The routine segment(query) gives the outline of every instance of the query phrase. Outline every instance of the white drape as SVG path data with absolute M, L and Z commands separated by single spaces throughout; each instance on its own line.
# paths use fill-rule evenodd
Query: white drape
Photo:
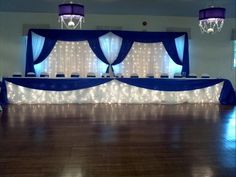
M 44 44 L 45 38 L 46 37 L 43 37 L 35 33 L 32 33 L 32 43 L 33 59 L 35 60 L 37 59 L 39 55 L 42 50 Z
M 121 47 L 122 42 L 122 38 L 110 32 L 104 35 L 99 38 L 99 42 L 102 50 L 110 65 L 111 64 L 114 62 L 118 55 Z M 109 71 L 110 75 L 112 71 L 110 69 Z
M 103 74 L 102 73 L 106 72 L 107 65 L 97 58 L 91 49 L 87 41 L 77 42 L 70 42 L 58 41 L 50 54 L 47 59 L 46 59 L 42 62 L 36 65 L 35 64 L 35 68 L 42 68 L 39 70 L 46 72 L 48 72 L 51 77 L 55 76 L 57 72 L 61 72 L 65 73 L 66 76 L 70 76 L 72 72 L 79 72 L 81 77 L 86 77 L 87 73 L 89 72 L 93 72 L 97 75 L 95 76 L 100 76 Z M 38 71 L 37 74 L 41 74 Z
M 184 49 L 185 39 L 185 35 L 181 36 L 177 38 L 175 38 L 175 42 L 178 54 L 179 57 L 182 62 L 183 60 Z
M 125 60 L 119 65 L 113 66 L 115 73 L 123 73 L 124 77 L 128 77 L 133 73 L 135 73 L 139 75 L 139 77 L 146 77 L 146 75 L 150 73 L 154 74 L 155 77 L 159 77 L 161 73 L 168 73 L 172 78 L 175 72 L 181 72 L 182 66 L 175 64 L 166 51 L 162 43 L 141 43 L 135 42 L 132 47 Z
M 112 34 L 114 33 L 108 33 L 100 37 L 99 38 L 99 43 L 104 54 L 110 64 L 114 61 L 117 56 L 120 49 L 119 42 L 120 44 L 122 43 L 115 39 L 119 39 L 119 37 L 115 35 Z
M 19 86 L 9 82 L 6 82 L 7 88 L 7 95 L 9 103 L 24 104 L 38 104 L 42 103 L 53 104 L 76 103 L 162 103 L 166 104 L 187 103 L 219 103 L 219 99 L 222 87 L 223 87 L 223 82 L 206 88 L 187 91 L 165 91 L 151 90 L 133 86 L 114 80 L 107 83 L 97 86 L 84 89 L 69 91 L 47 91 L 34 89 L 30 89 L 25 87 Z

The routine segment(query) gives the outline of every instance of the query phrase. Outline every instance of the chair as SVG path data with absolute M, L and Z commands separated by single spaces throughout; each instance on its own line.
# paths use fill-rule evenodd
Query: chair
M 160 78 L 169 78 L 169 75 L 166 73 L 161 73 Z
M 205 73 L 206 74 L 203 74 L 202 73 L 201 78 L 210 78 L 210 75 Z
M 91 72 L 90 71 L 87 75 L 87 77 L 95 78 L 96 77 L 95 73 Z
M 26 75 L 26 77 L 36 77 L 36 74 L 33 72 L 28 72 Z
M 42 72 L 40 75 L 40 77 L 49 77 L 49 74 L 46 72 Z
M 195 73 L 191 73 L 186 77 L 189 78 L 197 78 L 197 75 Z
M 147 76 L 145 77 L 150 78 L 154 78 L 154 74 L 153 73 L 149 73 L 145 75 Z
M 138 74 L 136 73 L 132 73 L 130 76 L 130 78 L 139 78 Z
M 181 73 L 175 73 L 174 76 L 174 78 L 182 78 L 183 77 Z
M 14 72 L 12 75 L 12 77 L 22 77 L 22 73 L 20 72 Z
M 72 72 L 71 75 L 71 77 L 80 77 L 80 74 L 77 72 Z
M 56 77 L 65 77 L 65 74 L 62 72 L 57 72 L 56 75 Z
M 102 78 L 109 78 L 110 77 L 109 73 L 103 73 L 102 76 Z
M 116 76 L 114 77 L 119 78 L 123 78 L 124 76 L 120 73 L 118 73 L 114 75 Z

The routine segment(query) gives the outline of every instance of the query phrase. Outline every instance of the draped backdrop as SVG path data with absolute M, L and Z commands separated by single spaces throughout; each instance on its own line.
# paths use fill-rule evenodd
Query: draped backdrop
M 158 77 L 162 73 L 167 73 L 171 76 L 175 73 L 180 72 L 189 73 L 189 68 L 188 37 L 186 32 L 142 32 L 126 31 L 88 30 L 62 30 L 40 29 L 31 29 L 28 33 L 27 43 L 26 64 L 26 68 L 25 73 L 31 72 L 35 72 L 39 75 L 41 71 L 48 72 L 52 77 L 58 72 L 63 72 L 68 76 L 73 72 L 79 72 L 81 76 L 85 76 L 89 72 L 93 72 L 98 76 L 106 72 L 112 74 L 122 73 L 125 77 L 129 77 L 132 73 L 136 73 L 141 77 L 145 77 L 145 75 L 151 73 Z

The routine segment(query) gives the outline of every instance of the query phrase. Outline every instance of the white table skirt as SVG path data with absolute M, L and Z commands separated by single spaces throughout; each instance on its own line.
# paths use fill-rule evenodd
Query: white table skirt
M 7 96 L 9 103 L 18 104 L 55 104 L 78 103 L 157 103 L 166 104 L 189 103 L 219 103 L 219 99 L 221 91 L 223 87 L 223 82 L 212 86 L 201 89 L 197 89 L 189 91 L 162 91 L 146 89 L 130 85 L 120 82 L 116 80 L 112 80 L 112 81 L 101 85 L 84 89 L 75 90 L 71 91 L 48 91 L 33 89 L 28 88 L 17 85 L 10 82 L 6 82 L 7 92 Z

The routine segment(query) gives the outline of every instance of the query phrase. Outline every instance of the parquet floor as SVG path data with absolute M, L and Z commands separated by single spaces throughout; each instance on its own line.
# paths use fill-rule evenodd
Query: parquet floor
M 7 105 L 0 114 L 0 177 L 236 177 L 236 126 L 235 122 L 236 112 L 236 107 L 213 104 L 185 104 L 169 105 L 147 104 L 143 105 L 139 104 L 73 104 L 69 105 Z

